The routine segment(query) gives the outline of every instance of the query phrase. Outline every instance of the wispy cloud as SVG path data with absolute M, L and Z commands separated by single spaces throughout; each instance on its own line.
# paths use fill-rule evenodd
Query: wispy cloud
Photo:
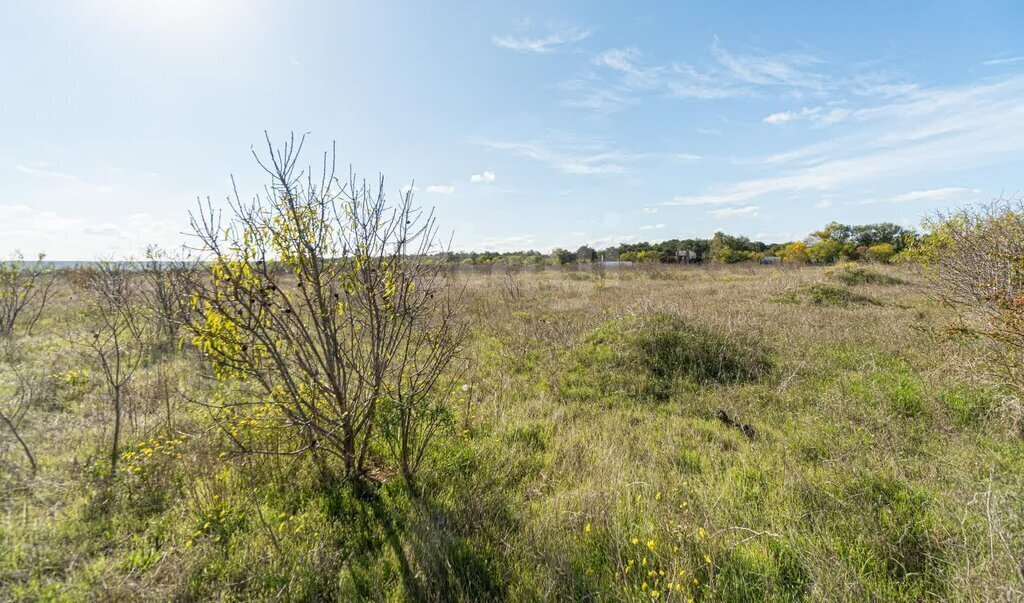
M 726 69 L 730 75 L 740 82 L 763 86 L 781 86 L 819 90 L 825 86 L 827 78 L 807 69 L 823 62 L 820 58 L 807 54 L 782 54 L 772 55 L 765 53 L 738 54 L 726 50 L 715 36 L 711 49 L 713 55 L 720 65 Z
M 487 184 L 495 182 L 496 176 L 494 172 L 490 171 L 485 171 L 481 173 L 477 173 L 470 176 L 470 182 L 475 183 L 482 183 Z
M 789 122 L 802 121 L 810 121 L 817 125 L 825 126 L 841 122 L 851 115 L 851 111 L 844 108 L 836 108 L 829 110 L 822 107 L 805 107 L 797 111 L 787 111 L 774 113 L 767 116 L 761 120 L 765 123 L 776 125 Z
M 984 61 L 982 64 L 988 66 L 996 66 L 1024 62 L 1024 56 L 1009 56 L 1011 57 L 996 58 Z
M 760 206 L 744 206 L 746 207 L 724 208 L 716 209 L 707 211 L 709 215 L 720 218 L 727 217 L 754 217 L 760 214 Z
M 925 190 L 913 191 L 895 196 L 891 198 L 891 202 L 900 203 L 918 201 L 954 200 L 967 198 L 981 193 L 980 189 L 957 187 L 949 187 L 947 188 L 941 188 Z
M 455 249 L 468 251 L 471 250 L 481 251 L 481 250 L 502 252 L 511 251 L 521 251 L 536 246 L 537 242 L 535 235 L 531 234 L 515 235 L 503 237 L 489 238 L 481 239 L 468 245 L 458 245 Z
M 513 142 L 495 141 L 484 143 L 491 149 L 507 152 L 544 163 L 553 168 L 568 174 L 591 175 L 628 173 L 630 164 L 642 158 L 644 154 L 627 153 L 610 149 L 605 143 L 551 140 L 534 140 Z
M 497 46 L 522 53 L 544 54 L 553 52 L 561 47 L 567 46 L 587 39 L 592 34 L 590 30 L 577 27 L 570 27 L 552 31 L 543 35 L 532 37 L 528 36 L 516 37 L 511 35 L 495 36 L 491 39 Z
M 443 194 L 450 194 L 454 193 L 456 189 L 455 186 L 447 185 L 431 185 L 426 188 L 428 193 Z
M 659 209 L 656 207 L 646 206 L 642 208 L 642 213 L 650 215 L 659 213 Z
M 660 230 L 665 227 L 665 223 L 656 223 L 658 224 L 640 226 L 639 229 L 641 231 L 649 231 Z
M 853 133 L 751 162 L 763 166 L 775 166 L 777 172 L 770 176 L 744 180 L 705 193 L 679 196 L 667 201 L 668 205 L 738 204 L 771 195 L 834 190 L 852 183 L 864 183 L 898 177 L 902 179 L 930 178 L 938 171 L 964 171 L 978 166 L 1019 161 L 1024 157 L 1024 75 L 954 87 L 919 88 L 915 86 L 905 87 L 894 97 L 881 99 L 882 103 L 852 111 L 848 118 L 859 126 Z
M 579 96 L 563 103 L 605 113 L 623 109 L 639 103 L 641 98 L 651 94 L 677 99 L 708 100 L 752 96 L 764 88 L 778 88 L 820 93 L 830 86 L 830 78 L 813 70 L 823 60 L 805 53 L 771 54 L 758 51 L 742 53 L 727 50 L 716 36 L 711 43 L 709 56 L 703 67 L 696 67 L 688 63 L 672 61 L 655 61 L 648 59 L 640 49 L 634 46 L 607 49 L 594 55 L 591 62 L 600 70 L 590 79 L 575 82 Z M 833 113 L 829 119 L 840 119 L 840 113 Z
M 77 176 L 71 174 L 50 170 L 45 167 L 34 167 L 21 164 L 18 164 L 13 167 L 19 172 L 36 177 L 65 180 L 78 180 Z
M 686 153 L 674 153 L 670 155 L 671 160 L 680 163 L 688 163 L 701 160 L 702 156 L 701 155 Z
M 107 220 L 95 219 L 89 211 L 79 217 L 23 204 L 0 205 L 0 239 L 8 241 L 31 241 L 31 248 L 22 247 L 28 253 L 47 251 L 54 259 L 90 259 L 98 255 L 114 255 L 127 258 L 140 252 L 145 245 L 156 243 L 166 248 L 174 248 L 181 242 L 177 234 L 182 231 L 183 224 L 167 221 L 146 213 L 123 215 Z M 79 251 L 77 245 L 84 245 L 99 251 L 89 253 Z M 68 235 L 72 232 L 82 233 L 86 238 L 69 240 Z

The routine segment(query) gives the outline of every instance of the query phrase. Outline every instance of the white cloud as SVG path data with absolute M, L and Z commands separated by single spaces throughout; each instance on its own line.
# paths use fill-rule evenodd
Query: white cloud
M 426 191 L 430 193 L 443 194 L 451 194 L 455 192 L 455 187 L 450 185 L 432 185 L 427 187 Z
M 6 241 L 14 247 L 19 247 L 27 255 L 34 255 L 38 252 L 46 252 L 52 259 L 73 260 L 88 260 L 103 256 L 125 258 L 139 254 L 147 244 L 157 244 L 168 249 L 178 247 L 181 242 L 179 233 L 183 231 L 184 224 L 165 220 L 149 214 L 136 214 L 120 216 L 114 219 L 99 219 L 89 215 L 85 217 L 70 216 L 53 210 L 42 210 L 22 204 L 12 205 L 0 205 L 0 240 Z M 69 237 L 69 233 L 82 233 L 83 237 Z M 4 249 L 0 253 L 6 253 L 12 249 Z
M 495 182 L 496 176 L 493 172 L 489 171 L 484 171 L 484 172 L 476 174 L 471 175 L 470 182 L 475 183 L 483 183 L 487 184 Z
M 492 38 L 493 42 L 500 47 L 523 53 L 544 54 L 552 52 L 561 47 L 570 45 L 587 39 L 592 34 L 590 30 L 573 27 L 556 30 L 540 37 L 530 37 L 496 36 Z
M 457 246 L 457 249 L 463 251 L 495 251 L 499 252 L 518 251 L 522 251 L 536 246 L 536 236 L 531 234 L 502 237 L 481 239 L 472 244 Z
M 570 142 L 550 140 L 536 140 L 516 142 L 489 142 L 485 144 L 492 149 L 509 152 L 519 156 L 539 161 L 567 174 L 593 175 L 626 173 L 630 171 L 628 165 L 646 156 L 641 154 L 634 154 L 611 150 L 603 142 Z
M 853 133 L 758 160 L 752 163 L 777 166 L 777 173 L 763 177 L 743 180 L 707 193 L 674 197 L 667 205 L 738 204 L 772 195 L 810 191 L 831 191 L 852 183 L 864 184 L 898 177 L 905 181 L 914 178 L 930 179 L 938 172 L 965 171 L 975 167 L 1018 162 L 1024 158 L 1024 76 L 1014 76 L 1000 80 L 947 88 L 902 87 L 895 97 L 882 99 L 882 104 L 852 111 L 848 117 L 860 126 Z
M 819 209 L 824 209 L 832 207 L 832 201 L 827 199 L 822 199 L 814 204 L 814 208 Z
M 701 155 L 685 153 L 674 153 L 669 157 L 674 161 L 680 163 L 687 163 L 701 160 L 702 156 Z
M 638 88 L 650 88 L 659 85 L 666 70 L 663 66 L 646 67 L 638 64 L 642 54 L 638 49 L 630 47 L 630 48 L 611 49 L 603 52 L 594 57 L 594 64 L 625 74 L 627 85 Z
M 708 211 L 708 214 L 718 218 L 727 217 L 754 217 L 758 215 L 760 210 L 759 206 L 744 206 L 746 207 L 726 208 L 717 209 Z
M 641 231 L 650 231 L 663 229 L 666 225 L 663 223 L 659 223 L 657 224 L 640 226 L 639 229 Z
M 613 235 L 600 237 L 593 240 L 590 244 L 594 249 L 602 249 L 624 243 L 633 243 L 638 241 L 640 237 L 634 234 L 628 235 Z
M 1024 62 L 1024 56 L 1013 56 L 1009 57 L 997 58 L 985 61 L 981 64 L 988 66 L 994 66 L 1010 64 L 1021 62 Z
M 642 212 L 649 215 L 653 214 L 657 214 L 659 211 L 657 207 L 646 206 L 642 208 Z
M 582 97 L 574 99 L 563 100 L 561 104 L 568 107 L 582 108 L 591 110 L 597 113 L 611 113 L 625 108 L 638 102 L 638 99 L 626 96 L 616 91 L 607 89 L 600 89 L 585 92 Z
M 18 164 L 14 166 L 16 170 L 22 173 L 37 177 L 46 178 L 66 180 L 77 180 L 78 178 L 71 174 L 45 169 L 45 166 L 41 167 L 34 167 Z
M 774 86 L 783 86 L 813 89 L 822 89 L 827 81 L 825 77 L 806 70 L 806 68 L 823 62 L 816 57 L 806 54 L 781 54 L 777 55 L 757 54 L 736 54 L 725 50 L 721 45 L 719 39 L 715 36 L 711 50 L 713 55 L 720 64 L 738 81 L 753 85 Z
M 831 125 L 842 121 L 849 117 L 850 113 L 849 109 L 837 108 L 825 112 L 823 107 L 805 107 L 797 111 L 787 111 L 774 113 L 767 116 L 761 120 L 765 123 L 776 125 L 794 121 L 810 121 L 817 125 L 822 126 Z
M 940 188 L 927 190 L 913 191 L 893 197 L 890 201 L 898 203 L 927 200 L 929 201 L 944 200 L 961 199 L 979 194 L 981 191 L 978 189 L 958 187 L 950 187 L 948 188 Z
M 592 59 L 593 64 L 606 70 L 594 73 L 587 82 L 591 92 L 584 91 L 578 80 L 574 82 L 578 92 L 583 92 L 581 98 L 566 101 L 562 104 L 587 108 L 600 112 L 619 110 L 640 102 L 644 95 L 654 94 L 680 99 L 712 100 L 756 95 L 768 87 L 782 88 L 821 95 L 832 83 L 827 76 L 812 72 L 810 68 L 822 62 L 818 57 L 798 53 L 771 55 L 762 52 L 745 54 L 726 51 L 716 36 L 712 41 L 709 60 L 702 69 L 683 62 L 661 62 L 646 60 L 642 51 L 633 46 L 608 49 L 595 55 Z M 836 112 L 827 119 L 833 120 L 841 119 L 841 113 Z

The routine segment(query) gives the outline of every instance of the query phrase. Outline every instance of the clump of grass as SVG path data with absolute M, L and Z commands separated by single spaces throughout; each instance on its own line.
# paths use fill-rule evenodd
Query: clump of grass
M 871 297 L 854 292 L 846 288 L 827 284 L 815 284 L 797 288 L 773 299 L 780 303 L 798 304 L 805 302 L 815 305 L 845 307 L 869 305 L 879 306 L 883 303 Z
M 865 267 L 850 263 L 845 264 L 841 264 L 829 269 L 825 271 L 826 276 L 849 286 L 861 284 L 892 285 L 902 285 L 908 282 L 897 277 L 870 270 Z
M 571 397 L 590 398 L 618 394 L 659 399 L 668 399 L 679 385 L 699 386 L 742 383 L 759 380 L 773 369 L 773 360 L 768 348 L 755 338 L 741 334 L 727 332 L 689 321 L 679 316 L 661 312 L 645 316 L 634 316 L 611 321 L 597 328 L 585 338 L 575 355 L 575 365 L 563 383 L 562 391 Z

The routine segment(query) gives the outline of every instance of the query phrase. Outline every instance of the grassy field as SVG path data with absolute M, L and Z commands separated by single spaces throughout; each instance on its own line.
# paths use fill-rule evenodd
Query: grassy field
M 949 342 L 937 335 L 946 318 L 908 271 L 879 267 L 858 270 L 748 265 L 733 267 L 671 267 L 464 273 L 470 327 L 465 383 L 449 434 L 434 448 L 415 491 L 385 472 L 363 486 L 325 484 L 301 457 L 233 456 L 225 418 L 203 403 L 218 396 L 255 396 L 242 385 L 225 389 L 189 345 L 159 349 L 130 385 L 125 453 L 117 479 L 104 478 L 112 412 L 92 361 L 67 341 L 79 307 L 66 285 L 30 335 L 19 335 L 13 363 L 36 380 L 31 407 L 19 428 L 41 465 L 34 477 L 10 433 L 0 434 L 0 600 L 258 599 L 485 600 L 859 601 L 1020 600 L 1024 597 L 1024 454 L 1019 398 L 984 382 L 973 342 Z M 0 366 L 0 396 L 12 394 L 11 365 Z

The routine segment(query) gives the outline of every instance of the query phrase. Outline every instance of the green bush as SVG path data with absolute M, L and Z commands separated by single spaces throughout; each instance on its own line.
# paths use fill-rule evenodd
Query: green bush
M 561 384 L 561 392 L 571 398 L 590 398 L 617 395 L 663 400 L 669 398 L 680 384 L 698 385 L 733 384 L 758 380 L 772 370 L 773 361 L 767 346 L 753 338 L 692 323 L 679 316 L 660 312 L 644 317 L 630 317 L 609 322 L 596 329 L 585 338 L 574 357 L 575 365 Z
M 784 303 L 799 303 L 803 301 L 816 305 L 847 307 L 858 305 L 870 305 L 881 306 L 881 302 L 870 297 L 856 293 L 845 288 L 824 284 L 816 284 L 803 287 L 779 297 L 775 300 Z
M 861 266 L 850 264 L 842 264 L 826 271 L 826 275 L 849 286 L 861 284 L 896 285 L 906 284 L 905 280 L 892 276 L 873 271 Z

